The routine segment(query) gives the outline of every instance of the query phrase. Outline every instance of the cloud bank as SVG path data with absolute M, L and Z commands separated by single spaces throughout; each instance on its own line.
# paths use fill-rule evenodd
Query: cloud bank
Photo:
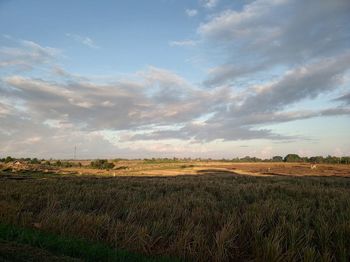
M 245 141 L 258 139 L 291 142 L 310 138 L 276 132 L 266 127 L 270 125 L 320 117 L 350 116 L 350 101 L 348 92 L 338 93 L 349 87 L 350 49 L 349 42 L 350 4 L 347 0 L 322 1 L 257 0 L 247 3 L 241 10 L 229 9 L 214 13 L 198 26 L 196 34 L 200 41 L 187 40 L 168 42 L 172 46 L 194 46 L 198 44 L 215 49 L 224 59 L 214 67 L 208 69 L 202 83 L 192 83 L 175 72 L 158 67 L 150 66 L 122 77 L 113 76 L 97 81 L 94 77 L 76 75 L 61 68 L 57 62 L 63 52 L 58 48 L 43 46 L 32 41 L 17 40 L 9 46 L 0 46 L 0 144 L 4 152 L 27 155 L 34 151 L 44 155 L 53 155 L 57 157 L 66 157 L 73 144 L 83 148 L 82 157 L 124 154 L 136 156 L 152 154 L 152 150 L 168 151 L 169 140 L 200 145 L 217 141 Z M 321 98 L 329 101 L 318 108 L 296 108 L 298 104 L 307 101 L 316 101 Z M 91 39 L 73 34 L 67 36 L 92 48 L 98 48 Z M 200 1 L 205 8 L 212 9 L 218 5 L 218 1 Z M 150 146 L 149 141 L 166 141 L 158 146 Z M 197 16 L 197 10 L 186 10 L 188 16 Z M 135 143 L 144 144 L 142 155 Z M 246 79 L 256 79 L 252 83 Z

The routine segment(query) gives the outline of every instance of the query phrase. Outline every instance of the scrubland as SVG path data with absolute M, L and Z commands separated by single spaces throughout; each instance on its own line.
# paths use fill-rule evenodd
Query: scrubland
M 191 261 L 350 261 L 350 190 L 349 167 L 333 165 L 321 166 L 315 171 L 306 166 L 295 172 L 295 176 L 291 176 L 292 165 L 285 167 L 280 164 L 254 164 L 186 163 L 175 164 L 163 163 L 151 166 L 146 164 L 132 164 L 116 171 L 108 170 L 101 174 L 82 169 L 76 174 L 55 174 L 36 172 L 3 172 L 0 176 L 0 223 L 68 238 L 72 237 L 93 243 L 100 243 L 111 249 L 119 249 L 146 257 Z M 333 170 L 333 175 L 325 176 L 325 170 Z

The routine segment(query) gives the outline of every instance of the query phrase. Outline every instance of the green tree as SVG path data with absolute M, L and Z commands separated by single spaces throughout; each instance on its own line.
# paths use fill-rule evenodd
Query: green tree
M 335 156 L 328 155 L 325 159 L 325 162 L 331 164 L 341 163 L 340 162 L 340 158 Z
M 314 156 L 309 158 L 309 162 L 314 163 L 323 163 L 324 161 L 324 160 L 323 156 Z
M 15 159 L 10 156 L 7 156 L 4 160 L 5 163 L 8 163 L 14 161 Z
M 273 156 L 272 159 L 273 162 L 283 162 L 283 157 L 281 156 Z
M 341 159 L 341 163 L 344 164 L 350 164 L 350 157 L 348 156 L 346 157 L 342 157 Z
M 296 154 L 288 154 L 286 157 L 285 155 L 284 162 L 301 162 L 302 160 L 300 156 Z

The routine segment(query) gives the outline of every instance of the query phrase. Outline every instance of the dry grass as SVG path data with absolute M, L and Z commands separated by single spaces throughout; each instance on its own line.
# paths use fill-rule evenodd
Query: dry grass
M 33 179 L 14 180 L 2 175 L 0 191 L 0 222 L 30 227 L 36 226 L 41 230 L 67 236 L 76 236 L 105 243 L 111 246 L 150 255 L 166 255 L 195 261 L 334 261 L 348 261 L 350 257 L 350 184 L 349 178 L 268 176 L 260 177 L 235 175 L 227 171 L 208 168 L 188 167 L 184 170 L 195 170 L 197 175 L 156 177 L 128 176 L 124 169 L 124 176 L 111 177 L 40 175 L 24 175 Z
M 62 168 L 58 171 L 61 173 L 73 173 L 91 175 L 111 175 L 115 174 L 117 176 L 125 175 L 130 176 L 155 176 L 176 175 L 201 174 L 200 170 L 214 169 L 228 171 L 243 175 L 264 176 L 278 175 L 279 176 L 332 176 L 350 177 L 350 165 L 332 164 L 317 164 L 315 169 L 311 169 L 311 163 L 278 163 L 268 162 L 264 163 L 260 162 L 256 163 L 245 163 L 217 162 L 213 161 L 205 162 L 194 161 L 188 162 L 162 163 L 148 163 L 144 161 L 120 161 L 116 163 L 116 170 L 99 170 L 86 167 L 82 168 Z

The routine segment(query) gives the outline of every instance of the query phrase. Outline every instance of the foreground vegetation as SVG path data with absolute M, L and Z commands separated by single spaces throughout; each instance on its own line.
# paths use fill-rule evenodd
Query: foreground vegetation
M 2 224 L 0 224 L 0 259 L 6 259 L 6 261 L 90 261 L 128 261 L 149 262 L 176 261 L 169 258 L 163 258 L 155 259 L 124 251 L 111 248 L 99 243 L 92 243 L 88 241 L 70 237 L 64 237 L 26 228 L 21 228 L 17 226 Z
M 153 256 L 165 255 L 187 260 L 215 261 L 248 261 L 252 260 L 267 261 L 350 261 L 350 180 L 346 178 L 298 177 L 266 177 L 238 176 L 233 173 L 207 169 L 202 171 L 200 175 L 169 177 L 105 177 L 85 176 L 35 175 L 25 174 L 16 179 L 15 175 L 1 177 L 0 198 L 0 223 L 32 228 L 64 237 L 73 237 L 101 243 L 110 247 Z

